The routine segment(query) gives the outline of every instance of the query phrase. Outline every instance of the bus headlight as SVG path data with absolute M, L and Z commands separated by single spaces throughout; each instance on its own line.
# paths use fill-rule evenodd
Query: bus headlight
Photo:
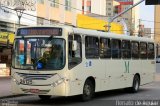
M 20 84 L 14 77 L 11 77 L 14 82 L 16 82 L 17 85 L 21 85 Z
M 51 84 L 52 87 L 55 87 L 59 85 L 64 82 L 64 78 L 62 78 L 58 80 Z

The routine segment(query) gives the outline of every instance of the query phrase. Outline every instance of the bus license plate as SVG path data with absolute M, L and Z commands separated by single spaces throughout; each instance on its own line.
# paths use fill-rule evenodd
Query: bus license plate
M 33 93 L 39 93 L 39 89 L 30 89 L 30 92 Z

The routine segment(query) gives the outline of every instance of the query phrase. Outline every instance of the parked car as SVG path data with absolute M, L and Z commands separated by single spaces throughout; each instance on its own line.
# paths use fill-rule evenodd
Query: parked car
M 156 63 L 160 63 L 160 55 L 156 57 Z

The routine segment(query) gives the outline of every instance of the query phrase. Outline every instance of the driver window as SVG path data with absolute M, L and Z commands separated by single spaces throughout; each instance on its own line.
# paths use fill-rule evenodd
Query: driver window
M 69 35 L 68 40 L 68 57 L 69 69 L 70 69 L 79 64 L 82 60 L 82 47 L 81 43 L 82 45 L 81 40 L 81 36 L 77 34 L 73 35 L 75 36 Z M 73 40 L 77 41 L 77 50 L 75 51 L 72 50 L 72 44 Z

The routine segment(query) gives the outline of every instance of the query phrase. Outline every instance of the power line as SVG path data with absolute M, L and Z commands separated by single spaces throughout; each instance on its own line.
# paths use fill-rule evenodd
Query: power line
M 155 21 L 145 20 L 140 19 L 140 21 L 152 22 L 156 23 L 160 23 L 160 22 Z

